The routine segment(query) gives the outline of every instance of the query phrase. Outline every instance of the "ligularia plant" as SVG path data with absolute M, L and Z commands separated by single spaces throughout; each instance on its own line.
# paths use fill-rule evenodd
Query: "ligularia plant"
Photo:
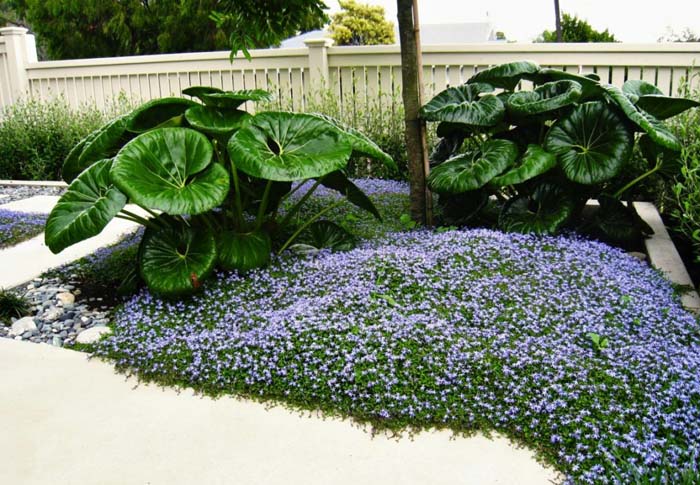
M 319 185 L 341 192 L 349 201 L 379 218 L 379 213 L 368 197 L 348 179 L 343 171 L 352 154 L 378 159 L 394 169 L 394 161 L 363 134 L 343 126 L 335 120 L 317 115 L 286 112 L 263 112 L 252 115 L 240 108 L 244 103 L 271 99 L 270 93 L 260 90 L 226 92 L 210 87 L 191 87 L 183 92 L 199 101 L 183 98 L 166 98 L 150 101 L 127 115 L 117 118 L 84 139 L 71 151 L 63 165 L 63 177 L 70 185 L 49 216 L 45 232 L 46 245 L 55 253 L 99 233 L 115 217 L 143 224 L 146 228 L 139 249 L 139 275 L 151 290 L 162 295 L 187 294 L 197 289 L 214 268 L 245 271 L 266 265 L 274 248 L 281 252 L 300 236 L 310 234 L 315 245 L 338 248 L 337 240 L 353 240 L 340 226 L 329 224 L 319 219 L 331 206 L 305 220 L 298 220 L 299 208 Z M 313 180 L 312 187 L 277 221 L 280 205 L 294 191 L 309 184 L 300 183 L 293 189 L 292 182 Z M 132 203 L 141 209 L 138 213 L 126 208 Z
M 603 236 L 616 242 L 625 242 L 639 237 L 649 230 L 629 204 L 621 202 L 632 186 L 655 172 L 671 178 L 677 173 L 680 144 L 662 121 L 700 104 L 696 101 L 665 96 L 656 86 L 644 81 L 629 80 L 620 88 L 601 82 L 595 74 L 580 75 L 554 69 L 545 69 L 532 62 L 524 61 L 500 65 L 477 73 L 463 85 L 447 88 L 422 107 L 423 119 L 440 122 L 436 130 L 441 140 L 431 157 L 432 170 L 428 182 L 431 189 L 440 195 L 440 204 L 446 223 L 469 224 L 493 221 L 503 230 L 544 234 L 553 234 L 568 224 L 581 227 L 583 209 L 589 198 L 597 198 L 601 205 L 592 223 Z M 631 181 L 621 180 L 621 171 L 632 155 L 636 140 L 648 164 L 647 170 L 633 176 Z M 514 90 L 523 81 L 531 81 L 535 87 L 530 90 Z M 470 150 L 461 148 L 467 138 Z

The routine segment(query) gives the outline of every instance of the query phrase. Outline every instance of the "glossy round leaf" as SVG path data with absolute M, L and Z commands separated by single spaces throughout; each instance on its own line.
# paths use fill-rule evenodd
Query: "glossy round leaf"
M 658 119 L 663 120 L 677 115 L 689 109 L 700 107 L 700 102 L 691 99 L 683 98 L 668 97 L 663 95 L 645 95 L 638 98 L 636 105 L 637 107 Z
M 381 162 L 390 170 L 394 172 L 398 171 L 398 167 L 391 156 L 386 153 L 372 140 L 360 131 L 348 126 L 336 119 L 326 115 L 320 114 L 313 114 L 337 127 L 345 136 L 350 143 L 352 148 L 353 155 L 358 155 L 373 159 Z
M 270 237 L 266 232 L 258 231 L 247 233 L 236 233 L 232 231 L 223 231 L 218 237 L 218 262 L 221 267 L 228 270 L 233 270 L 246 271 L 264 266 L 269 262 L 272 249 Z
M 166 216 L 160 216 L 156 222 L 159 228 L 148 227 L 145 232 L 139 250 L 140 273 L 143 279 L 151 291 L 166 296 L 174 296 L 191 293 L 197 290 L 213 269 L 217 260 L 216 243 L 214 236 L 206 226 L 196 228 Z
M 463 226 L 475 219 L 488 203 L 489 199 L 489 193 L 485 190 L 477 190 L 459 194 L 441 194 L 438 199 L 438 204 L 443 224 L 450 226 Z
M 239 110 L 221 110 L 212 107 L 199 105 L 189 108 L 185 113 L 185 118 L 192 128 L 213 135 L 227 135 L 240 128 L 245 121 L 250 116 L 247 112 Z
M 536 74 L 541 69 L 537 63 L 530 61 L 519 61 L 498 65 L 481 71 L 472 76 L 467 82 L 471 84 L 479 82 L 487 83 L 493 86 L 503 88 L 507 90 L 513 90 L 522 79 Z
M 507 109 L 517 115 L 522 115 L 526 116 L 539 114 L 554 111 L 574 103 L 581 97 L 582 92 L 582 88 L 580 84 L 574 81 L 566 80 L 562 80 L 544 84 L 531 91 L 521 91 L 513 94 L 508 98 L 507 105 Z
M 659 88 L 652 84 L 642 80 L 628 80 L 623 84 L 622 89 L 623 93 L 630 95 L 634 97 L 638 98 L 645 95 L 663 95 L 663 92 Z
M 213 148 L 206 136 L 194 130 L 185 128 L 160 128 L 140 135 L 122 148 L 115 158 L 111 173 L 114 183 L 137 204 L 169 214 L 197 214 L 210 210 L 223 202 L 229 190 L 229 180 L 227 171 L 220 164 L 211 163 Z
M 501 100 L 491 94 L 483 94 L 492 92 L 494 87 L 483 83 L 473 83 L 448 88 L 437 95 L 421 108 L 421 115 L 425 120 L 434 121 L 440 121 L 487 127 L 496 125 L 504 118 L 505 108 Z
M 260 89 L 254 89 L 250 90 L 242 90 L 208 94 L 204 92 L 201 97 L 205 104 L 216 107 L 234 109 L 248 101 L 252 101 L 256 102 L 263 101 L 272 101 L 275 97 L 267 91 Z
M 120 212 L 127 202 L 127 197 L 113 185 L 110 175 L 111 160 L 103 160 L 95 163 L 79 175 L 70 185 L 51 212 L 46 222 L 45 235 L 45 243 L 54 253 L 58 253 L 69 246 L 99 234 L 114 216 Z
M 301 243 L 312 247 L 316 249 L 330 249 L 334 251 L 345 251 L 353 249 L 357 243 L 357 239 L 345 229 L 331 221 L 321 220 L 313 223 L 300 235 L 299 240 Z
M 148 102 L 135 109 L 131 114 L 130 118 L 127 125 L 128 130 L 137 133 L 142 133 L 155 128 L 171 126 L 181 126 L 184 113 L 188 108 L 199 104 L 184 98 L 170 97 L 157 99 Z
M 437 193 L 457 194 L 481 188 L 513 164 L 517 157 L 519 151 L 514 143 L 504 140 L 491 140 L 482 144 L 481 151 L 459 155 L 435 167 L 430 173 L 428 180 L 429 187 Z
M 341 171 L 335 171 L 318 179 L 319 183 L 326 187 L 339 192 L 345 196 L 349 202 L 373 215 L 376 218 L 381 221 L 381 215 L 369 197 L 358 187 Z
M 623 118 L 602 102 L 590 102 L 578 106 L 565 118 L 559 120 L 550 129 L 545 139 L 544 148 L 550 153 L 555 154 L 566 176 L 572 181 L 584 184 L 593 184 L 608 180 L 615 176 L 631 155 L 634 141 L 633 133 L 627 128 Z
M 638 214 L 632 204 L 625 205 L 619 200 L 607 195 L 599 195 L 598 200 L 600 205 L 595 217 L 595 222 L 597 227 L 608 241 L 614 243 L 640 243 L 643 236 L 652 234 L 653 230 L 648 225 Z
M 192 86 L 187 88 L 182 91 L 182 94 L 198 98 L 202 101 L 204 101 L 203 95 L 207 94 L 223 93 L 223 90 L 215 87 L 209 86 Z
M 536 188 L 531 197 L 522 196 L 511 199 L 504 207 L 499 218 L 499 226 L 505 231 L 536 234 L 543 235 L 556 233 L 572 214 L 576 205 L 564 189 L 552 184 L 542 184 Z
M 237 168 L 251 176 L 268 180 L 283 181 L 293 181 L 321 177 L 346 166 L 352 150 L 351 144 L 338 128 L 317 116 L 285 112 L 266 112 L 255 115 L 246 125 L 232 136 L 228 144 L 229 153 Z
M 556 156 L 544 150 L 541 146 L 532 144 L 528 147 L 519 165 L 513 168 L 507 172 L 491 180 L 491 184 L 497 186 L 516 185 L 536 177 L 545 173 L 556 166 L 557 163 Z
M 568 80 L 576 82 L 581 86 L 582 93 L 580 97 L 580 101 L 584 101 L 596 99 L 600 99 L 602 95 L 603 91 L 598 77 L 594 75 L 581 75 L 570 72 L 558 70 L 559 69 L 543 68 L 531 78 L 538 84 L 543 84 L 563 80 Z
M 111 121 L 99 129 L 89 135 L 70 153 L 63 165 L 62 172 L 62 176 L 65 181 L 69 183 L 79 175 L 84 170 L 96 161 L 112 157 L 127 139 L 125 136 L 128 116 L 122 116 Z
M 639 138 L 639 146 L 643 156 L 650 163 L 651 168 L 658 167 L 658 173 L 664 177 L 672 179 L 681 174 L 683 163 L 680 152 L 674 151 L 658 145 L 646 134 Z
M 664 124 L 648 113 L 639 109 L 619 88 L 611 85 L 604 85 L 603 88 L 617 106 L 619 106 L 628 119 L 638 126 L 641 130 L 647 133 L 654 142 L 664 147 L 674 150 L 681 150 L 680 143 Z

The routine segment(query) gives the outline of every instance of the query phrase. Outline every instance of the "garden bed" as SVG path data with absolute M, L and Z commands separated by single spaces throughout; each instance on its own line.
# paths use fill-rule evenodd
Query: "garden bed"
M 0 249 L 12 246 L 37 235 L 43 232 L 46 219 L 46 215 L 11 211 L 0 208 Z

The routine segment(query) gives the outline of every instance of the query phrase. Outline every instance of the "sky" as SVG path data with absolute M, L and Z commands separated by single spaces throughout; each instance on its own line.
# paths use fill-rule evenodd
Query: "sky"
M 678 32 L 686 28 L 693 30 L 696 34 L 700 34 L 700 0 L 560 0 L 561 11 L 583 17 L 597 30 L 609 30 L 619 40 L 625 42 L 656 42 L 669 26 Z M 554 30 L 554 0 L 419 0 L 419 15 L 421 23 L 449 23 L 490 21 L 496 31 L 504 31 L 508 40 L 530 42 L 545 29 Z M 358 0 L 358 2 L 384 6 L 388 19 L 396 23 L 396 0 Z M 325 0 L 331 13 L 339 11 L 338 0 Z

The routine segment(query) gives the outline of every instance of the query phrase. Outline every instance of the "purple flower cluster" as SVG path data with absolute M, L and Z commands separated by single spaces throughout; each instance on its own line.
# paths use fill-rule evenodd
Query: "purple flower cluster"
M 291 404 L 342 413 L 383 426 L 447 426 L 457 430 L 496 429 L 534 447 L 577 483 L 607 483 L 615 473 L 631 481 L 629 463 L 652 469 L 665 461 L 674 471 L 700 455 L 700 329 L 695 318 L 682 309 L 668 282 L 645 264 L 603 244 L 567 237 L 540 238 L 485 230 L 394 233 L 346 253 L 323 253 L 311 258 L 282 257 L 269 267 L 245 275 L 221 274 L 192 299 L 167 302 L 143 290 L 115 314 L 114 334 L 98 346 L 97 354 L 114 359 L 120 368 L 132 370 L 147 378 L 193 386 L 208 392 L 228 392 L 284 401 Z M 609 345 L 601 349 L 592 344 L 589 332 L 608 338 Z
M 403 181 L 380 179 L 366 179 L 356 179 L 352 181 L 369 197 L 389 194 L 394 195 L 407 195 L 409 191 L 409 186 L 407 182 Z M 315 197 L 328 197 L 339 198 L 343 196 L 340 193 L 334 190 L 319 185 L 314 192 Z M 291 199 L 295 200 L 299 198 L 313 186 L 314 180 L 309 180 L 302 183 L 300 187 L 292 194 Z M 292 189 L 297 189 L 298 184 L 294 184 Z
M 0 209 L 0 248 L 13 245 L 41 233 L 43 230 L 46 219 L 45 214 L 17 212 L 3 209 Z

